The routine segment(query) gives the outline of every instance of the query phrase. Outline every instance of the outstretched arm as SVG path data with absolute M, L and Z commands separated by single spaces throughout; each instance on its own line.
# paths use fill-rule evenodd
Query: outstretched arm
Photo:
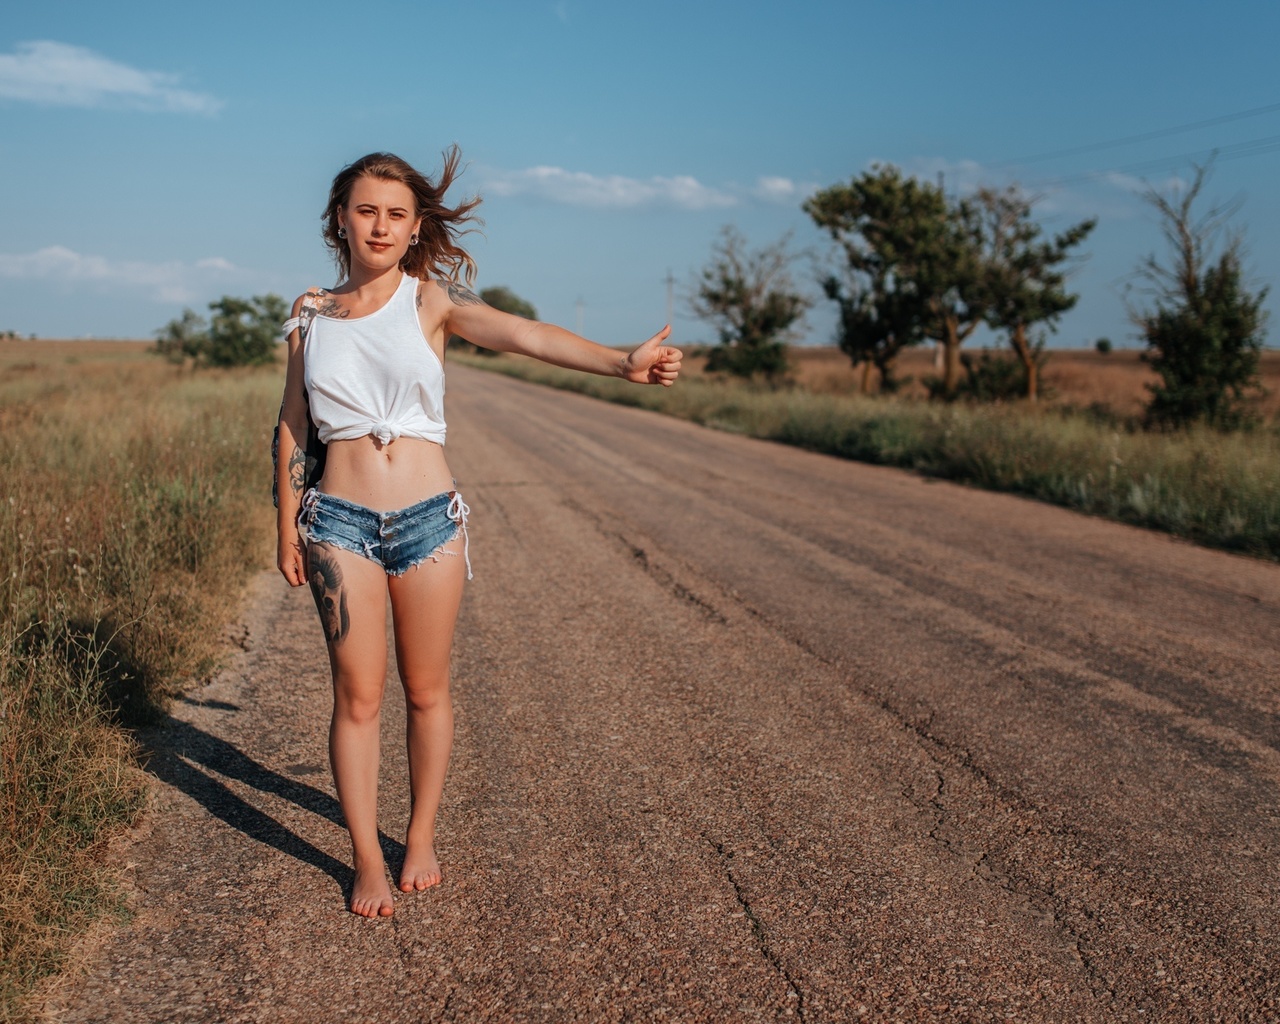
M 588 340 L 557 326 L 523 318 L 494 309 L 465 287 L 446 281 L 437 281 L 439 294 L 449 302 L 444 318 L 445 332 L 458 335 L 484 348 L 524 354 L 551 364 L 606 376 L 614 376 L 637 383 L 672 385 L 678 377 L 682 358 L 681 350 L 664 344 L 671 332 L 668 325 L 627 354 Z

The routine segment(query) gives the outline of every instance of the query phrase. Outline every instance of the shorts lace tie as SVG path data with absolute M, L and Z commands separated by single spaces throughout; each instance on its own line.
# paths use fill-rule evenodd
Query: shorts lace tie
M 297 522 L 302 525 L 309 524 L 313 518 L 314 509 L 320 498 L 320 493 L 317 488 L 311 487 L 303 494 L 297 518 Z
M 469 555 L 469 538 L 467 530 L 467 517 L 471 510 L 456 490 L 450 493 L 450 500 L 446 512 L 448 518 L 459 524 L 464 538 L 464 559 L 467 570 L 467 579 L 471 581 L 473 577 Z

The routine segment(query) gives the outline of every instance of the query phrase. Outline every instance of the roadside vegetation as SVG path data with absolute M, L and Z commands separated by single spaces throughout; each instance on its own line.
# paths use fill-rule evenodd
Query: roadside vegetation
M 121 898 L 102 856 L 109 841 L 136 819 L 145 793 L 133 728 L 161 720 L 165 705 L 181 687 L 213 671 L 248 571 L 270 563 L 269 437 L 281 383 L 275 371 L 182 370 L 154 357 L 139 344 L 0 344 L 0 563 L 6 573 L 0 587 L 0 975 L 0 1021 L 25 1020 L 24 999 L 41 979 L 60 968 L 71 942 L 96 920 L 121 913 Z

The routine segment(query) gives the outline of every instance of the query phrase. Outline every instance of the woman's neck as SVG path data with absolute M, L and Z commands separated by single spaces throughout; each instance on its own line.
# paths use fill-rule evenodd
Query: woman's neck
M 346 280 L 333 290 L 341 294 L 353 295 L 362 305 L 366 300 L 375 301 L 388 299 L 399 286 L 403 278 L 403 271 L 397 266 L 383 270 L 374 270 L 353 266 Z

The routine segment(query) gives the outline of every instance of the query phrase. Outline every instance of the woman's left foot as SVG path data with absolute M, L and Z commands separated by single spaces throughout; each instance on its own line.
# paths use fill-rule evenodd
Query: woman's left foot
M 427 843 L 417 848 L 411 841 L 408 846 L 400 877 L 399 886 L 402 892 L 422 891 L 441 882 L 442 874 L 433 846 Z

